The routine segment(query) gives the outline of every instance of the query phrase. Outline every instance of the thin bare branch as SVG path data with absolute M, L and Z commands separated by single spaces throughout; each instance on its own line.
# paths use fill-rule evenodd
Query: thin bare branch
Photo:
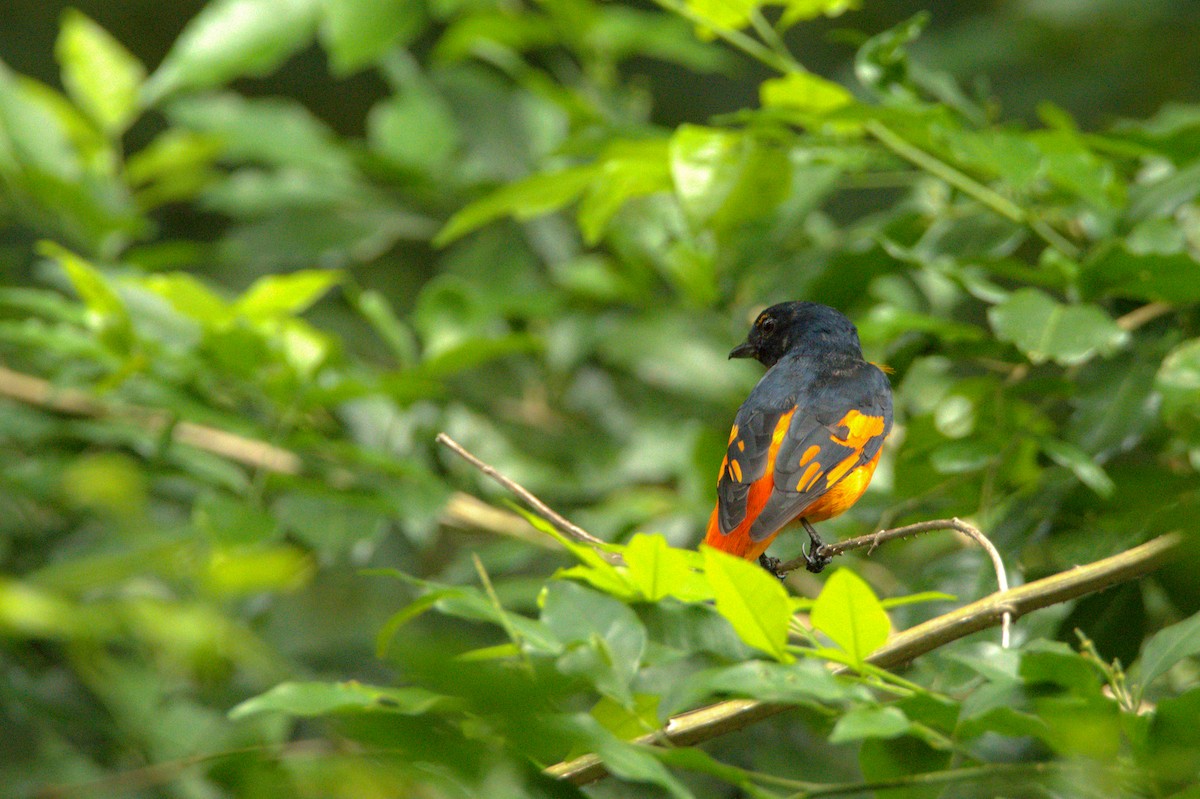
M 553 510 L 531 492 L 470 452 L 443 431 L 436 436 L 436 441 L 454 452 L 484 474 L 517 496 L 544 518 L 551 522 L 559 531 L 576 540 L 597 547 L 603 547 L 606 543 L 574 524 Z
M 897 634 L 866 660 L 881 669 L 897 667 L 954 640 L 998 624 L 1006 613 L 1018 616 L 1058 603 L 1081 597 L 1145 575 L 1163 565 L 1181 546 L 1182 536 L 1170 533 L 1117 555 L 987 597 Z M 689 746 L 741 728 L 789 709 L 789 705 L 765 703 L 746 699 L 734 699 L 675 716 L 660 730 L 637 739 L 638 744 Z M 548 767 L 545 773 L 581 785 L 600 779 L 608 773 L 602 761 L 590 754 Z
M 269 443 L 205 425 L 176 420 L 167 412 L 143 407 L 105 403 L 78 389 L 56 387 L 47 380 L 0 367 L 0 396 L 68 415 L 95 418 L 115 418 L 131 420 L 151 432 L 157 433 L 169 429 L 173 440 L 256 469 L 283 474 L 298 474 L 302 469 L 302 460 L 296 453 Z
M 512 511 L 496 507 L 472 495 L 462 492 L 454 492 L 443 509 L 441 517 L 442 525 L 470 530 L 476 530 L 512 538 L 543 548 L 561 550 L 560 544 L 554 539 L 537 530 L 524 518 Z
M 1005 566 L 998 551 L 989 539 L 977 528 L 957 518 L 925 521 L 823 545 L 810 555 L 819 558 L 835 557 L 856 549 L 868 548 L 868 556 L 882 543 L 893 540 L 906 538 L 929 532 L 951 529 L 970 537 L 986 551 L 992 563 L 997 579 L 999 592 L 1007 591 L 1009 587 Z M 1011 641 L 1011 616 L 1005 613 L 1001 626 L 1001 640 L 1003 648 L 1008 648 Z M 807 566 L 807 558 L 800 557 L 782 564 L 777 571 L 785 573 Z
M 1175 307 L 1170 304 L 1163 302 L 1152 302 L 1145 305 L 1140 306 L 1118 318 L 1115 323 L 1123 330 L 1132 331 L 1153 320 L 1172 311 Z

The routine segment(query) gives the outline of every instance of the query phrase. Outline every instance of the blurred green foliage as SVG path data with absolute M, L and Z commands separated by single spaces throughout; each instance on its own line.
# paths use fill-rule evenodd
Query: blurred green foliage
M 924 657 L 903 674 L 835 679 L 825 662 L 859 664 L 888 634 L 992 589 L 982 554 L 946 534 L 888 546 L 824 580 L 795 575 L 784 589 L 754 565 L 690 551 L 708 514 L 728 423 L 759 371 L 723 359 L 761 305 L 795 297 L 829 302 L 855 318 L 870 357 L 893 367 L 898 425 L 871 490 L 849 514 L 824 526 L 831 538 L 936 516 L 969 516 L 993 537 L 1013 569 L 1029 579 L 1113 554 L 1161 533 L 1194 530 L 1200 491 L 1200 107 L 1163 77 L 1200 69 L 1173 41 L 1197 24 L 1186 14 L 1165 34 L 1071 48 L 1057 87 L 1090 86 L 1080 105 L 1019 99 L 1043 79 L 996 86 L 1017 112 L 1005 115 L 985 87 L 963 88 L 1015 34 L 1014 14 L 1096 34 L 1126 2 L 1076 17 L 1047 3 L 998 8 L 983 28 L 956 12 L 899 19 L 840 0 L 759 5 L 667 0 L 653 6 L 557 0 L 531 5 L 468 0 L 216 0 L 196 9 L 153 66 L 82 11 L 64 12 L 53 49 L 60 77 L 48 83 L 0 63 L 0 517 L 0 791 L 6 795 L 211 796 L 576 795 L 539 768 L 588 751 L 648 795 L 817 795 L 837 784 L 901 780 L 893 795 L 1186 796 L 1199 770 L 1195 553 L 1142 581 L 1022 619 L 1017 650 L 999 651 L 982 635 Z M 624 568 L 507 515 L 483 517 L 454 490 L 500 495 L 432 442 L 443 429 L 622 552 Z M 657 751 L 627 743 L 675 713 L 730 695 L 792 705 L 787 714 L 700 747 Z M 834 26 L 853 46 L 820 78 L 786 46 Z M 1175 66 L 1117 86 L 1090 69 L 1104 52 L 1119 66 L 1130 51 Z M 1181 101 L 1101 124 L 1086 100 L 1130 93 Z M 280 77 L 304 69 L 318 75 L 322 111 Z M 613 780 L 587 791 L 620 796 L 629 788 Z M 724 94 L 734 75 L 758 98 Z

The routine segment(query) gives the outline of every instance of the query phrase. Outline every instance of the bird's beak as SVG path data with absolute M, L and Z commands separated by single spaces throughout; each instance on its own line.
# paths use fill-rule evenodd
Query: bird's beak
M 757 350 L 754 345 L 747 341 L 734 348 L 729 354 L 729 359 L 740 358 L 748 358 L 757 357 Z

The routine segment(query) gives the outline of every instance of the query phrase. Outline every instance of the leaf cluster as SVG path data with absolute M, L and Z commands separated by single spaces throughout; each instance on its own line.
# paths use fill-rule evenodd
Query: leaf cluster
M 822 794 L 896 779 L 907 793 L 988 794 L 1026 779 L 1055 795 L 1172 795 L 1195 779 L 1195 571 L 1184 561 L 1147 580 L 1022 620 L 1017 652 L 968 640 L 904 673 L 834 678 L 825 663 L 858 666 L 886 634 L 932 612 L 901 597 L 980 596 L 991 582 L 978 551 L 946 535 L 888 547 L 817 584 L 795 575 L 786 589 L 747 563 L 688 551 L 707 517 L 729 420 L 760 372 L 723 358 L 761 305 L 795 297 L 828 302 L 854 317 L 870 359 L 892 367 L 898 423 L 869 494 L 822 530 L 830 539 L 928 517 L 967 516 L 992 535 L 1015 571 L 1032 578 L 1110 554 L 1167 531 L 1192 531 L 1200 495 L 1200 108 L 1182 103 L 1090 131 L 1050 104 L 1029 124 L 1005 119 L 992 100 L 915 58 L 926 14 L 861 39 L 844 76 L 823 78 L 796 59 L 785 37 L 855 8 L 854 2 L 722 3 L 664 0 L 652 6 L 561 0 L 532 4 L 463 0 L 213 0 L 196 13 L 154 68 L 81 11 L 62 14 L 54 86 L 0 65 L 0 501 L 0 738 L 0 793 L 22 796 L 76 785 L 104 795 L 490 795 L 571 792 L 539 767 L 593 750 L 613 773 L 674 793 Z M 487 493 L 432 445 L 444 429 L 622 551 L 624 567 L 572 546 L 572 564 L 524 519 L 469 503 L 458 490 Z M 697 749 L 651 750 L 629 741 L 679 711 L 725 696 L 795 705 L 767 727 Z M 655 115 L 672 90 L 638 78 L 647 62 L 725 80 L 752 61 L 769 70 L 751 107 L 667 127 Z M 332 86 L 369 76 L 378 88 L 360 119 L 326 118 L 270 81 L 308 69 Z M 362 568 L 394 569 L 401 582 L 368 578 Z M 796 554 L 798 539 L 783 536 L 775 554 Z

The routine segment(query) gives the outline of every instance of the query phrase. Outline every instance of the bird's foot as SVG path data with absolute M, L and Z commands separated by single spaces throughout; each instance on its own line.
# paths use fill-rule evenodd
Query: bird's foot
M 805 519 L 801 519 L 801 523 L 809 536 L 811 544 L 810 550 L 803 552 L 807 571 L 816 574 L 822 572 L 832 561 L 832 556 L 826 553 L 827 547 L 813 526 Z
M 760 566 L 781 580 L 786 579 L 787 572 L 781 571 L 782 561 L 778 558 L 764 554 L 760 555 L 758 561 Z

